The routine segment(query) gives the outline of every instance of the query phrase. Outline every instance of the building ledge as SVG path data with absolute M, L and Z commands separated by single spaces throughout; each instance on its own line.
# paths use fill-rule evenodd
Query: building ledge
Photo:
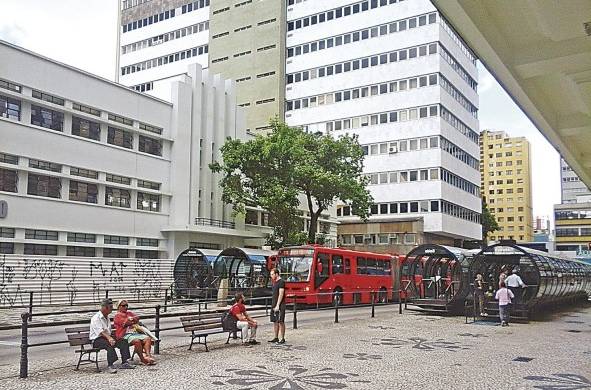
M 176 232 L 197 233 L 214 235 L 221 236 L 226 236 L 246 238 L 266 238 L 266 232 L 260 231 L 249 231 L 245 230 L 216 227 L 204 225 L 187 225 L 185 226 L 166 226 L 161 229 L 162 232 Z

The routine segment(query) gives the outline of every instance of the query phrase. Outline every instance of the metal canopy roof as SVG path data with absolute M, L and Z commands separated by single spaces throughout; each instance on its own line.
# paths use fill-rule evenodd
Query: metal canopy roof
M 497 80 L 578 175 L 587 186 L 591 186 L 591 1 L 587 0 L 493 0 L 433 0 L 434 4 L 463 38 Z

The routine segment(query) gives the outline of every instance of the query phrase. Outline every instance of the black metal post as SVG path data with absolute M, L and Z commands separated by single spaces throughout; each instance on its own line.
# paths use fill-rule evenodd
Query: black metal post
M 108 299 L 109 297 L 109 290 L 105 290 L 105 299 Z
M 33 296 L 34 294 L 32 290 L 29 294 L 29 318 L 32 319 L 33 307 Z
M 294 296 L 293 307 L 293 329 L 297 329 L 298 328 L 297 321 L 297 302 L 295 297 Z
M 339 292 L 335 293 L 337 294 L 335 301 L 335 310 L 334 319 L 334 323 L 338 323 L 339 321 L 338 307 L 339 307 L 340 294 Z
M 269 310 L 268 305 L 268 298 L 265 298 L 265 315 L 269 315 L 269 311 L 267 310 Z
M 399 290 L 399 314 L 402 314 L 402 292 L 403 291 Z
M 160 305 L 158 305 L 154 308 L 156 309 L 155 320 L 155 330 L 154 332 L 157 339 L 154 346 L 154 353 L 159 355 L 160 349 Z
M 28 378 L 28 327 L 29 313 L 21 313 L 22 322 L 21 331 L 21 347 L 20 370 L 20 378 Z
M 373 290 L 371 293 L 371 318 L 374 318 L 375 316 L 375 293 Z
M 168 287 L 165 291 L 165 295 L 164 308 L 164 312 L 167 312 L 168 298 Z
M 200 317 L 201 313 L 201 303 L 199 300 L 198 305 L 198 314 Z

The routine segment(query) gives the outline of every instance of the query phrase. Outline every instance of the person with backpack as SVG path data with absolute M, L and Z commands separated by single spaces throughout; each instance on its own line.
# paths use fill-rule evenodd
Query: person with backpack
M 261 343 L 256 341 L 256 332 L 258 325 L 257 321 L 248 315 L 244 303 L 245 299 L 243 293 L 236 293 L 235 297 L 235 301 L 234 305 L 230 308 L 229 312 L 236 320 L 236 324 L 237 328 L 241 330 L 241 336 L 243 345 L 256 345 Z M 250 336 L 248 337 L 248 332 L 250 329 Z
M 508 326 L 509 324 L 510 311 L 511 299 L 514 298 L 514 294 L 506 287 L 505 282 L 501 282 L 499 290 L 496 293 L 496 298 L 499 304 L 499 314 L 501 322 L 501 326 Z

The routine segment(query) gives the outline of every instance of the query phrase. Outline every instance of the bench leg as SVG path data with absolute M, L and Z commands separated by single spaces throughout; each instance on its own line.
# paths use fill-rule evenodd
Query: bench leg
M 85 353 L 81 352 L 79 354 L 79 359 L 77 364 L 75 370 L 79 370 L 79 367 L 81 363 L 82 359 L 82 358 L 84 354 Z
M 227 340 L 225 344 L 229 344 L 229 341 L 232 334 L 231 330 L 228 334 L 228 336 Z
M 191 338 L 191 342 L 189 348 L 189 350 L 192 350 L 192 347 L 194 343 L 194 340 L 196 336 L 192 335 Z
M 202 336 L 204 337 L 204 341 L 203 345 L 205 346 L 205 351 L 208 352 L 209 352 L 207 344 L 207 336 Z
M 99 372 L 100 372 L 100 369 L 98 363 L 98 355 L 99 351 L 96 351 L 95 354 L 95 362 L 94 360 L 96 367 L 96 371 Z M 90 355 L 89 353 L 89 357 L 90 359 Z

